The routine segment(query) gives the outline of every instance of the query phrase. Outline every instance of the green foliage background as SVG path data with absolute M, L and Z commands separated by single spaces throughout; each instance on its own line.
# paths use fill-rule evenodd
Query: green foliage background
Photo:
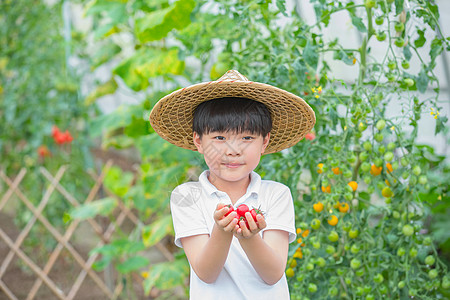
M 85 114 L 100 97 L 118 92 L 122 82 L 131 93 L 143 95 L 145 99 L 141 104 L 122 106 L 112 113 L 94 118 L 79 132 L 89 131 L 91 140 L 102 136 L 102 148 L 137 149 L 141 163 L 137 180 L 129 173 L 114 167 L 108 174 L 105 184 L 110 191 L 139 213 L 141 222 L 135 232 L 127 237 L 118 235 L 113 243 L 92 251 L 102 253 L 102 259 L 95 266 L 99 271 L 111 263 L 126 278 L 130 273 L 147 270 L 144 288 L 147 293 L 153 287 L 170 291 L 174 286 L 186 284 L 189 269 L 183 251 L 176 252 L 174 261 L 153 265 L 141 253 L 173 232 L 168 205 L 170 192 L 177 185 L 196 176 L 205 166 L 198 154 L 172 146 L 155 134 L 147 120 L 151 108 L 163 96 L 172 91 L 197 82 L 215 80 L 229 69 L 236 69 L 252 80 L 271 84 L 302 96 L 313 108 L 316 114 L 315 139 L 302 141 L 287 151 L 264 156 L 258 171 L 264 178 L 277 180 L 290 186 L 295 200 L 298 228 L 309 233 L 300 243 L 291 244 L 287 275 L 292 299 L 377 299 L 382 297 L 404 299 L 414 296 L 420 299 L 446 298 L 449 294 L 448 260 L 450 240 L 446 229 L 448 225 L 450 168 L 446 157 L 436 154 L 432 146 L 418 144 L 418 121 L 433 112 L 436 124 L 434 133 L 449 137 L 447 116 L 438 113 L 442 108 L 438 100 L 440 89 L 439 80 L 434 72 L 438 56 L 449 49 L 449 38 L 442 37 L 437 6 L 429 1 L 380 0 L 354 1 L 311 0 L 317 21 L 310 25 L 294 10 L 288 10 L 285 1 L 196 1 L 94 0 L 83 3 L 85 17 L 93 21 L 92 32 L 74 32 L 77 42 L 90 41 L 95 45 L 79 51 L 78 55 L 89 62 L 92 70 L 108 65 L 113 66 L 109 78 L 94 88 L 82 101 L 66 85 L 74 79 L 68 75 L 61 77 L 66 86 L 60 91 L 65 98 L 72 95 L 74 100 L 61 101 L 74 118 L 87 119 Z M 346 13 L 362 39 L 357 48 L 349 48 L 338 38 L 329 40 L 324 34 L 337 13 Z M 98 214 L 108 216 L 118 202 L 106 197 L 99 203 L 86 205 L 70 213 L 73 218 L 86 218 Z M 335 77 L 332 67 L 338 61 L 358 75 L 353 83 Z M 69 126 L 57 110 L 59 102 L 52 106 L 55 114 L 42 119 Z M 402 108 L 396 115 L 388 111 L 393 100 Z M 6 60 L 11 70 L 22 70 L 19 59 L 16 67 L 9 56 Z M 39 145 L 45 137 L 33 131 L 33 145 Z M 336 226 L 328 225 L 327 220 L 333 214 L 340 220 Z M 409 64 L 414 61 L 420 61 L 419 71 L 410 71 Z M 57 87 L 50 79 L 38 86 L 46 96 L 45 84 Z M 312 207 L 320 201 L 326 208 L 318 214 Z M 6 89 L 2 97 L 16 97 L 20 94 Z M 374 55 L 374 48 L 386 49 L 381 58 Z M 345 202 L 351 209 L 344 213 L 338 209 Z M 371 174 L 370 169 L 381 167 L 380 176 Z M 358 187 L 354 192 L 347 184 L 356 180 Z M 2 83 L 12 74 L 2 70 Z M 35 106 L 49 114 L 39 99 Z M 381 192 L 387 189 L 393 193 L 386 198 Z M 430 47 L 426 56 L 421 56 L 423 47 Z M 321 190 L 328 186 L 332 187 L 329 194 Z M 2 102 L 12 111 L 12 102 Z

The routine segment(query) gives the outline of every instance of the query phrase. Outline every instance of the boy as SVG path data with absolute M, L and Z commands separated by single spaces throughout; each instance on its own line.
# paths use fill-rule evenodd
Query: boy
M 191 267 L 190 299 L 289 299 L 288 285 L 284 273 L 288 252 L 288 244 L 296 239 L 292 196 L 288 187 L 273 181 L 263 180 L 253 171 L 257 166 L 262 154 L 276 152 L 294 145 L 310 131 L 315 122 L 314 112 L 301 98 L 273 86 L 249 81 L 235 70 L 228 72 L 217 81 L 199 84 L 176 91 L 160 100 L 151 112 L 150 120 L 154 129 L 159 135 L 175 145 L 201 152 L 209 169 L 201 174 L 198 182 L 190 182 L 180 185 L 171 194 L 171 209 L 175 232 L 175 245 L 183 247 Z M 249 212 L 245 213 L 246 221 L 236 219 L 236 212 L 231 210 L 242 204 L 259 209 L 265 213 L 256 215 L 256 222 Z

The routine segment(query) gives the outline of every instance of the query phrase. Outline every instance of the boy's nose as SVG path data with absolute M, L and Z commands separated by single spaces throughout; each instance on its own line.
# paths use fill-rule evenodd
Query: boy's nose
M 231 141 L 227 142 L 226 153 L 226 155 L 233 156 L 240 155 L 242 151 L 241 150 L 241 146 L 239 142 L 240 141 L 233 140 L 235 141 Z

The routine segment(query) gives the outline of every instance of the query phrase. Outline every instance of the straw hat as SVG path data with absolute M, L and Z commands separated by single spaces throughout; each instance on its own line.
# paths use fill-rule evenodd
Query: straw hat
M 277 152 L 295 145 L 312 129 L 315 123 L 315 114 L 309 105 L 301 98 L 289 92 L 267 84 L 250 81 L 236 70 L 230 70 L 216 81 L 200 83 L 175 91 L 159 100 L 150 113 L 150 121 L 153 128 L 162 138 L 177 146 L 187 149 L 196 150 L 193 140 L 192 123 L 194 110 L 201 103 L 213 99 L 225 97 L 235 97 L 246 98 L 261 102 L 266 105 L 271 114 L 272 120 L 272 126 L 270 142 L 266 149 L 265 154 Z

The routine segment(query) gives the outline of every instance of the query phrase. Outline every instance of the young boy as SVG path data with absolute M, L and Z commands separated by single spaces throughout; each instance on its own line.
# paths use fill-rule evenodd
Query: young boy
M 161 99 L 151 112 L 150 120 L 156 132 L 171 143 L 184 148 L 198 151 L 202 154 L 209 169 L 201 174 L 198 182 L 190 182 L 180 185 L 171 194 L 171 209 L 175 233 L 175 245 L 183 247 L 191 267 L 190 286 L 190 299 L 289 299 L 287 280 L 284 274 L 288 253 L 288 244 L 296 239 L 293 201 L 289 188 L 280 183 L 261 179 L 259 175 L 253 171 L 259 163 L 262 154 L 276 152 L 294 145 L 310 131 L 315 122 L 314 112 L 301 98 L 273 86 L 249 81 L 235 70 L 228 72 L 217 81 L 198 84 L 175 92 Z M 236 218 L 236 212 L 229 208 L 235 208 L 244 203 L 250 208 L 258 208 L 265 213 L 256 215 L 256 222 L 249 212 L 245 213 L 246 222 Z

